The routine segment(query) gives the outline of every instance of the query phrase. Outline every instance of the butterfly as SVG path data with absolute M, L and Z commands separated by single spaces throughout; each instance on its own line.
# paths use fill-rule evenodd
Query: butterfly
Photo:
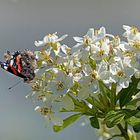
M 35 56 L 32 51 L 28 50 L 24 50 L 23 52 L 17 51 L 11 54 L 8 50 L 4 55 L 4 56 L 6 60 L 5 62 L 0 61 L 0 64 L 1 68 L 2 68 L 7 71 L 23 79 L 25 83 L 26 82 L 29 82 L 33 80 L 35 76 L 36 62 L 37 60 Z

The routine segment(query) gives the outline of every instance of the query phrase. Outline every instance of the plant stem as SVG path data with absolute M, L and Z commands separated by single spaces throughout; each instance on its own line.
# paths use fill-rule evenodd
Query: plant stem
M 122 136 L 127 140 L 129 140 L 129 138 L 127 130 L 123 128 L 121 124 L 117 124 L 117 126 L 121 132 Z

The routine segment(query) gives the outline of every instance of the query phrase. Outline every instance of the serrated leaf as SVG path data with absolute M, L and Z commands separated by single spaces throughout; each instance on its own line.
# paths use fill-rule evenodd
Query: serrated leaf
M 129 103 L 129 101 L 133 100 L 132 99 L 132 96 L 137 94 L 140 90 L 140 89 L 137 89 L 137 85 L 140 80 L 140 79 L 136 79 L 133 75 L 132 80 L 132 82 L 130 83 L 128 88 L 125 88 L 120 91 L 117 97 L 119 100 L 120 107 L 122 107 Z
M 97 118 L 95 117 L 91 117 L 90 119 L 90 123 L 92 127 L 99 129 L 99 122 Z
M 75 114 L 63 120 L 63 125 L 61 126 L 54 125 L 53 128 L 54 132 L 58 132 L 63 130 L 63 129 L 67 127 L 71 124 L 73 123 L 83 115 L 80 113 L 79 114 Z
M 105 120 L 104 120 L 108 128 L 114 127 L 114 126 L 118 124 L 124 119 L 125 115 L 126 114 L 122 111 L 121 110 L 115 111 L 111 110 L 113 111 L 108 112 L 105 118 Z

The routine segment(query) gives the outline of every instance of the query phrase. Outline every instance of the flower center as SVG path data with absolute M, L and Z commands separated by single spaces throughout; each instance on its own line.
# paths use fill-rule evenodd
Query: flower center
M 57 89 L 59 90 L 63 90 L 64 88 L 64 82 L 62 81 L 58 81 L 57 84 Z
M 97 72 L 94 70 L 93 70 L 90 75 L 92 79 L 96 79 L 97 75 Z
M 84 42 L 83 40 L 85 46 L 90 46 L 90 45 L 92 41 L 92 40 L 89 36 L 85 36 L 84 38 Z
M 35 91 L 39 90 L 40 88 L 40 84 L 38 83 L 36 83 L 32 85 L 32 90 Z
M 119 77 L 123 77 L 125 75 L 123 71 L 121 70 L 120 69 L 117 73 L 118 78 Z
M 40 109 L 40 113 L 45 116 L 49 114 L 48 113 L 50 112 L 50 109 L 46 107 L 44 107 Z
M 135 41 L 133 45 L 133 47 L 138 48 L 140 48 L 140 41 Z
M 105 52 L 104 50 L 100 49 L 100 51 L 98 53 L 99 56 L 103 56 Z
M 133 57 L 134 55 L 134 53 L 132 52 L 126 52 L 125 56 L 129 57 Z
M 44 100 L 46 97 L 46 95 L 44 94 L 40 94 L 42 95 L 39 95 L 37 99 L 40 100 Z
M 135 34 L 139 32 L 137 28 L 133 26 L 132 28 L 131 26 L 131 33 Z

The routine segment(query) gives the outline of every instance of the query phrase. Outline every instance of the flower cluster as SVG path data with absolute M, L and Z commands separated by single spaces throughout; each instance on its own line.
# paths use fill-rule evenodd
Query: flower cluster
M 64 35 L 58 38 L 57 33 L 49 34 L 44 37 L 43 41 L 35 41 L 35 46 L 40 47 L 39 51 L 36 51 L 38 70 L 35 78 L 32 82 L 31 85 L 33 93 L 30 97 L 35 100 L 37 100 L 39 105 L 34 109 L 55 124 L 53 125 L 62 126 L 64 120 L 57 116 L 57 112 L 81 112 L 90 116 L 98 111 L 94 105 L 90 99 L 94 99 L 98 102 L 96 96 L 98 93 L 102 92 L 101 86 L 101 82 L 107 90 L 111 90 L 113 84 L 116 89 L 115 95 L 117 96 L 121 90 L 128 88 L 132 81 L 132 77 L 140 78 L 140 33 L 136 27 L 132 27 L 124 25 L 123 28 L 125 31 L 123 35 L 127 40 L 122 42 L 119 36 L 115 36 L 111 34 L 106 33 L 106 29 L 102 26 L 98 31 L 91 28 L 88 31 L 83 37 L 72 37 L 76 42 L 75 46 L 71 47 L 61 43 L 60 42 L 68 36 Z M 106 95 L 106 98 L 110 98 L 110 95 Z M 101 95 L 99 98 L 101 101 Z M 102 111 L 101 107 L 99 111 Z

